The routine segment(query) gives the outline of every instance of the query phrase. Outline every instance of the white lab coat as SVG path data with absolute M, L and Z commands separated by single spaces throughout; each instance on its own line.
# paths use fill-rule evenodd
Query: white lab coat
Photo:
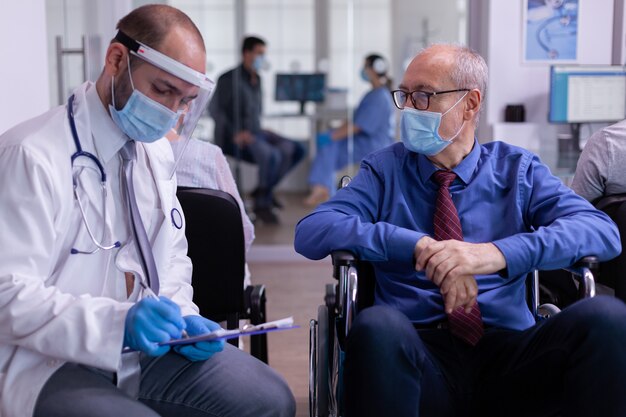
M 70 255 L 70 248 L 89 249 L 94 247 L 86 232 L 73 193 L 70 157 L 76 150 L 68 123 L 66 106 L 61 106 L 13 128 L 0 137 L 0 417 L 19 417 L 32 415 L 38 394 L 48 378 L 67 360 L 115 372 L 120 364 L 125 315 L 138 295 L 138 284 L 130 298 L 126 294 L 122 271 L 141 272 L 134 242 L 126 236 L 121 249 L 100 251 L 92 255 Z M 184 231 L 173 226 L 169 212 L 175 207 L 182 213 L 175 194 L 176 182 L 169 177 L 174 163 L 171 149 L 166 139 L 150 144 L 139 144 L 133 180 L 143 221 L 152 244 L 160 279 L 160 293 L 173 299 L 181 308 L 183 315 L 197 314 L 198 308 L 192 303 L 191 268 Z M 86 83 L 75 91 L 75 120 L 83 149 L 97 154 L 96 137 L 124 138 L 104 109 L 93 105 L 95 85 Z M 98 201 L 102 201 L 98 182 L 89 180 L 94 176 L 81 176 L 83 198 L 86 203 L 90 224 L 100 238 L 103 221 Z M 108 242 L 121 230 L 130 230 L 126 214 L 119 206 L 106 218 Z M 109 185 L 120 181 L 120 171 L 107 171 Z M 115 205 L 114 193 L 108 193 L 108 208 Z

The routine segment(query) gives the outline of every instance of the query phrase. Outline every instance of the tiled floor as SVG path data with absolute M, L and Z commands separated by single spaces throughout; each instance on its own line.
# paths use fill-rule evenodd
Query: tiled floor
M 309 320 L 317 316 L 317 307 L 323 303 L 324 288 L 326 283 L 332 282 L 330 261 L 303 261 L 284 263 L 254 263 L 250 265 L 253 283 L 265 283 L 267 294 L 267 307 L 268 321 L 290 316 L 294 317 L 295 322 L 300 328 L 268 335 L 268 348 L 269 364 L 285 377 L 294 394 L 297 404 L 297 417 L 308 417 L 308 372 Z
M 295 226 L 299 220 L 308 214 L 312 209 L 301 204 L 306 195 L 299 193 L 282 193 L 277 195 L 277 199 L 285 206 L 282 210 L 274 210 L 280 220 L 280 225 L 267 225 L 260 222 L 255 222 L 255 229 L 256 237 L 254 245 L 293 245 L 293 239 Z M 246 198 L 246 206 L 249 202 Z
M 281 194 L 276 196 L 286 207 L 277 213 L 281 221 L 280 225 L 255 224 L 256 238 L 248 257 L 252 283 L 266 285 L 268 321 L 291 316 L 300 328 L 268 335 L 269 359 L 270 365 L 285 377 L 295 396 L 297 403 L 297 417 L 308 417 L 308 372 L 309 320 L 317 315 L 317 308 L 323 301 L 325 284 L 333 281 L 330 260 L 310 261 L 296 254 L 293 248 L 294 229 L 297 222 L 310 212 L 310 208 L 304 207 L 301 202 L 305 196 L 301 194 Z M 249 346 L 249 341 L 244 342 Z

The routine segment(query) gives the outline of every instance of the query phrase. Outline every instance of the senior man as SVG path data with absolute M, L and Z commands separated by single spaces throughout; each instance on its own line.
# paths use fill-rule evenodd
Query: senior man
M 408 66 L 399 89 L 393 92 L 395 104 L 402 110 L 401 142 L 367 156 L 352 183 L 297 224 L 295 250 L 310 258 L 319 259 L 338 249 L 347 249 L 373 264 L 376 275 L 375 305 L 359 313 L 347 338 L 344 380 L 346 416 L 546 416 L 558 413 L 564 416 L 622 416 L 626 414 L 623 380 L 626 376 L 626 305 L 612 298 L 596 298 L 580 302 L 537 326 L 525 302 L 524 279 L 533 268 L 552 269 L 569 265 L 586 255 L 596 255 L 602 260 L 616 256 L 620 250 L 619 236 L 612 221 L 562 184 L 531 152 L 499 142 L 480 145 L 474 135 L 487 83 L 487 66 L 482 57 L 465 47 L 437 44 L 419 53 Z

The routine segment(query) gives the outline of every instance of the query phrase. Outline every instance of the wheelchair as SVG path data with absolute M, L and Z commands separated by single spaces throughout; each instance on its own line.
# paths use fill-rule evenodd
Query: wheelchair
M 372 265 L 368 262 L 361 261 L 348 251 L 336 251 L 331 254 L 333 267 L 333 277 L 337 280 L 337 284 L 327 284 L 325 290 L 324 304 L 319 306 L 317 319 L 311 319 L 309 329 L 309 409 L 311 417 L 339 417 L 344 415 L 342 379 L 345 341 L 354 320 L 358 312 L 374 304 L 375 277 Z M 560 312 L 560 308 L 553 303 L 553 294 L 541 284 L 539 271 L 535 270 L 528 275 L 526 283 L 528 305 L 537 322 Z M 598 269 L 598 259 L 589 255 L 565 270 L 570 273 L 578 292 L 578 298 L 588 298 L 596 296 L 596 288 L 593 271 Z

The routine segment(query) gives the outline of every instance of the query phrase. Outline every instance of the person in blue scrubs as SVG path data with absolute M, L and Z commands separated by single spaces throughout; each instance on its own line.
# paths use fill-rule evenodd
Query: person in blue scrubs
M 352 123 L 345 122 L 342 126 L 334 130 L 318 135 L 318 144 L 317 153 L 312 165 L 309 178 L 311 192 L 304 202 L 308 206 L 315 206 L 327 200 L 335 188 L 335 172 L 340 170 L 354 162 L 358 162 L 368 154 L 391 144 L 394 136 L 394 105 L 389 89 L 391 82 L 387 74 L 389 68 L 386 60 L 378 54 L 370 54 L 365 58 L 363 67 L 361 71 L 361 78 L 371 84 L 372 89 L 365 94 L 354 114 L 354 119 Z M 354 142 L 353 155 L 349 161 L 348 138 L 352 133 Z
M 296 225 L 295 251 L 311 259 L 323 259 L 333 250 L 348 250 L 374 267 L 376 283 L 374 306 L 359 311 L 346 338 L 342 393 L 346 417 L 392 416 L 433 417 L 525 417 L 529 416 L 626 417 L 626 352 L 626 304 L 614 298 L 600 296 L 579 301 L 553 316 L 536 324 L 526 302 L 525 279 L 533 269 L 549 270 L 565 267 L 591 253 L 603 262 L 620 254 L 621 246 L 617 227 L 608 217 L 566 186 L 530 151 L 501 142 L 478 143 L 475 132 L 487 84 L 487 65 L 482 57 L 466 47 L 437 44 L 419 53 L 408 66 L 399 88 L 393 92 L 395 104 L 401 109 L 400 142 L 365 156 L 357 177 Z

